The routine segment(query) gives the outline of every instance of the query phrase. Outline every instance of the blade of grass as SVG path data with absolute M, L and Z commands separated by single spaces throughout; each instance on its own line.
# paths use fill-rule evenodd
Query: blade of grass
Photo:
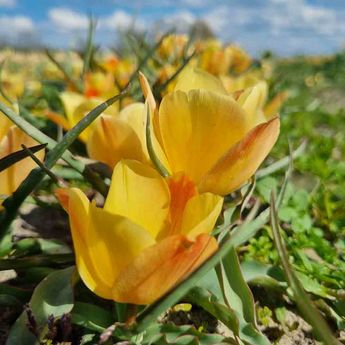
M 177 77 L 188 64 L 195 55 L 196 53 L 196 51 L 195 51 L 185 59 L 179 67 L 173 74 L 173 75 L 168 78 L 164 83 L 153 89 L 153 93 L 156 99 L 157 97 L 157 100 L 160 96 L 161 92 L 163 92 L 169 84 L 170 83 Z
M 36 157 L 31 149 L 27 147 L 23 144 L 22 146 L 24 150 L 39 167 L 57 184 L 62 187 L 66 187 L 67 185 L 63 180 L 63 179 L 57 177 L 51 170 L 47 168 L 43 162 L 42 162 Z
M 128 84 L 132 83 L 135 78 L 136 78 L 139 72 L 139 71 L 143 69 L 143 66 L 145 66 L 147 62 L 152 56 L 160 46 L 165 38 L 166 37 L 172 33 L 174 31 L 169 31 L 162 35 L 162 36 L 152 48 L 148 50 L 147 54 L 140 60 L 139 61 L 137 67 L 130 77 L 128 83 Z
M 80 82 L 77 81 L 73 79 L 73 78 L 63 65 L 58 61 L 55 58 L 52 54 L 47 48 L 45 51 L 47 56 L 52 63 L 62 72 L 67 82 L 68 82 L 72 85 L 75 90 L 81 93 L 83 93 L 83 88 Z
M 292 159 L 294 159 L 302 155 L 305 150 L 307 145 L 307 141 L 303 141 L 299 147 L 291 153 L 290 149 L 290 154 L 282 159 L 272 164 L 265 168 L 258 170 L 256 174 L 256 178 L 261 178 L 265 176 L 270 175 L 275 172 L 282 169 L 283 168 L 289 164 L 292 155 Z
M 87 42 L 85 51 L 84 55 L 83 68 L 81 78 L 83 79 L 85 74 L 90 70 L 90 66 L 91 58 L 93 50 L 93 43 L 96 24 L 95 20 L 90 15 L 89 20 Z
M 3 203 L 5 210 L 1 215 L 0 220 L 0 240 L 5 235 L 7 230 L 15 217 L 19 208 L 29 194 L 33 192 L 43 179 L 46 173 L 39 168 L 38 168 L 31 171 L 30 173 L 13 194 L 13 195 L 6 199 Z M 124 95 L 124 92 L 109 99 L 92 110 L 73 127 L 70 131 L 66 133 L 62 141 L 60 142 L 46 155 L 45 165 L 49 170 L 53 167 L 63 154 L 84 129 L 88 127 L 102 112 Z
M 325 345 L 342 345 L 333 335 L 327 324 L 317 309 L 313 304 L 308 295 L 303 288 L 300 282 L 290 266 L 288 254 L 285 243 L 280 233 L 276 204 L 274 193 L 271 193 L 271 207 L 270 218 L 274 241 L 280 259 L 288 282 L 293 292 L 294 298 L 297 305 L 307 322 L 313 327 L 313 331 L 317 338 L 323 341 Z
M 0 172 L 8 168 L 12 165 L 30 156 L 30 154 L 27 150 L 23 149 L 24 150 L 19 150 L 8 155 L 0 160 Z M 41 150 L 45 148 L 47 144 L 39 144 L 28 148 L 32 154 Z

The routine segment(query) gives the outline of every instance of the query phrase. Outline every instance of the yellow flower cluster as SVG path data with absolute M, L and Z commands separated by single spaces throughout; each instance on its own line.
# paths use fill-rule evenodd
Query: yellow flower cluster
M 279 118 L 275 115 L 286 95 L 279 95 L 267 105 L 267 83 L 248 71 L 252 59 L 241 49 L 233 45 L 223 47 L 217 40 L 196 43 L 194 47 L 198 53 L 171 84 L 161 100 L 155 100 L 147 79 L 140 73 L 140 83 L 146 103 L 132 101 L 120 110 L 119 105 L 111 105 L 79 138 L 85 143 L 89 157 L 107 165 L 113 170 L 109 193 L 102 208 L 98 207 L 78 188 L 57 189 L 56 194 L 61 204 L 69 215 L 78 271 L 85 284 L 100 297 L 125 303 L 144 304 L 152 303 L 183 280 L 218 249 L 217 240 L 210 234 L 222 209 L 223 197 L 238 189 L 250 179 L 268 154 L 276 141 L 279 133 Z M 69 85 L 60 95 L 66 116 L 46 108 L 45 116 L 67 130 L 74 126 L 85 114 L 107 98 L 117 93 L 128 81 L 135 67 L 131 59 L 121 59 L 110 54 L 100 62 L 101 69 L 84 74 L 82 92 L 78 92 Z M 162 83 L 176 71 L 187 44 L 187 37 L 171 35 L 165 38 L 157 53 L 160 59 L 169 59 L 168 63 L 157 70 L 157 80 Z M 0 158 L 19 149 L 22 142 L 31 147 L 35 142 L 0 116 Z M 10 195 L 35 165 L 28 157 L 0 174 L 0 194 Z M 152 150 L 169 176 L 161 176 L 151 159 Z M 151 122 L 151 137 L 147 138 L 147 119 Z M 147 139 L 152 141 L 152 149 L 147 147 Z M 37 153 L 38 158 L 43 159 L 43 153 Z

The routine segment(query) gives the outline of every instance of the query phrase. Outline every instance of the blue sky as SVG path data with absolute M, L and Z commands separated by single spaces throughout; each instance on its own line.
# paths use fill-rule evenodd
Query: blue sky
M 38 41 L 51 47 L 72 48 L 81 38 L 85 37 L 89 13 L 98 18 L 98 23 L 96 39 L 99 44 L 106 46 L 115 42 L 119 31 L 133 25 L 142 30 L 147 30 L 153 34 L 176 26 L 180 32 L 185 32 L 196 20 L 203 19 L 224 42 L 236 42 L 246 49 L 252 54 L 256 55 L 265 50 L 269 49 L 281 55 L 306 54 L 327 54 L 345 47 L 345 0 L 189 0 L 90 0 L 0 0 L 0 42 L 23 42 Z

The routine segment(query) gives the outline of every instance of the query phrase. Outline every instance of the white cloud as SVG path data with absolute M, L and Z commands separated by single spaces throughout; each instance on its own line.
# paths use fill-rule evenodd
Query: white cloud
M 18 15 L 20 16 L 4 16 L 0 17 L 0 33 L 6 32 L 11 33 L 23 33 L 34 30 L 34 25 L 32 20 L 28 17 Z
M 138 19 L 124 11 L 120 10 L 114 12 L 109 16 L 104 17 L 99 19 L 100 28 L 106 28 L 116 30 L 124 30 L 128 29 L 132 27 L 141 30 L 145 27 L 145 23 L 142 20 Z
M 24 16 L 19 15 L 15 16 L 0 16 L 0 44 L 13 44 L 19 46 L 32 46 L 38 43 L 38 38 L 36 34 L 35 26 L 31 18 Z
M 16 6 L 17 4 L 16 0 L 0 0 L 0 7 L 12 8 Z
M 159 22 L 158 20 L 158 25 L 159 29 L 165 31 L 171 29 L 176 29 L 177 32 L 181 32 L 184 33 L 188 31 L 190 27 L 197 19 L 195 15 L 188 11 L 182 11 L 174 13 L 164 16 Z
M 85 15 L 67 8 L 61 8 L 53 8 L 49 10 L 48 15 L 49 18 L 56 27 L 61 30 L 66 31 L 86 30 L 88 26 L 88 17 Z

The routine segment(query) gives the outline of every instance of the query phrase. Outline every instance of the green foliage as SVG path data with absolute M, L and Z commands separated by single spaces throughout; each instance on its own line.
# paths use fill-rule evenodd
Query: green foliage
M 5 345 L 14 345 L 18 344 L 27 345 L 35 345 L 40 343 L 40 340 L 45 338 L 47 331 L 48 318 L 51 316 L 58 318 L 72 310 L 74 304 L 72 279 L 75 271 L 74 266 L 66 269 L 54 272 L 44 279 L 35 289 L 29 303 L 28 311 L 24 311 L 14 324 Z

